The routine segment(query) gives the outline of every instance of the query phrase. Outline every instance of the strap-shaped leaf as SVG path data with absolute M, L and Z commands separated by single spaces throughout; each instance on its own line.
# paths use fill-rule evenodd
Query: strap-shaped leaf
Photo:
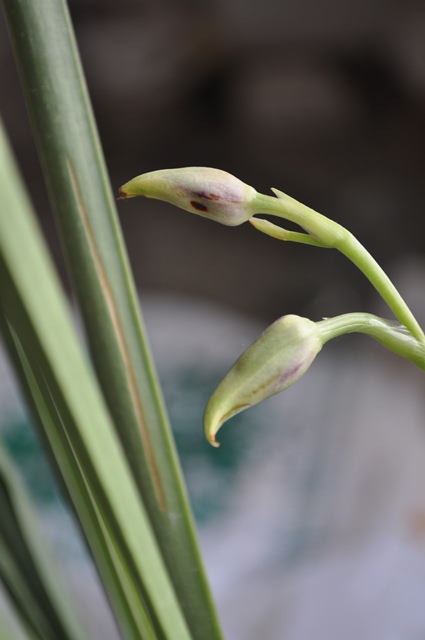
M 43 542 L 37 520 L 28 496 L 18 474 L 3 448 L 0 448 L 0 574 L 3 582 L 22 617 L 27 628 L 31 628 L 34 635 L 41 640 L 81 640 L 83 633 L 69 601 L 69 596 L 62 587 L 51 556 Z
M 19 0 L 2 0 L 34 130 L 39 153 L 75 294 L 82 314 L 91 355 L 96 372 L 139 492 L 147 509 L 154 532 L 192 633 L 203 640 L 217 640 L 221 637 L 200 557 L 185 488 L 159 387 L 138 310 L 138 302 L 101 150 L 65 0 Z
M 19 371 L 23 376 L 46 439 L 79 517 L 81 524 L 126 638 L 145 639 L 189 640 L 190 636 L 144 507 L 140 499 L 98 385 L 75 334 L 64 296 L 10 154 L 2 129 L 0 139 L 0 308 L 9 329 L 9 345 L 13 342 L 13 357 L 20 362 Z

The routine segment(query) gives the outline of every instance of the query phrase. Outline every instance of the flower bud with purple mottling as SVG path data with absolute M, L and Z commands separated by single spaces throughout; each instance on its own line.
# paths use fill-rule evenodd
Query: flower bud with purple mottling
M 228 226 L 236 226 L 250 219 L 255 212 L 250 206 L 256 194 L 255 189 L 227 172 L 217 169 L 201 167 L 180 168 L 154 171 L 137 176 L 122 186 L 119 191 L 119 199 L 140 196 L 162 200 L 186 210 L 214 220 Z
M 289 387 L 302 377 L 321 349 L 324 342 L 317 324 L 309 319 L 293 315 L 287 315 L 280 318 L 267 328 L 239 358 L 226 375 L 212 395 L 207 404 L 204 415 L 204 428 L 207 439 L 213 446 L 219 446 L 214 437 L 222 424 L 230 418 L 245 409 Z

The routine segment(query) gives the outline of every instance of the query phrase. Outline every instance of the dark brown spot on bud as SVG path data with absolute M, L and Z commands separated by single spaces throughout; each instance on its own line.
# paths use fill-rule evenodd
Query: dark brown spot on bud
M 193 207 L 195 209 L 199 211 L 206 212 L 208 212 L 208 210 L 207 206 L 195 201 L 190 201 L 190 203 Z

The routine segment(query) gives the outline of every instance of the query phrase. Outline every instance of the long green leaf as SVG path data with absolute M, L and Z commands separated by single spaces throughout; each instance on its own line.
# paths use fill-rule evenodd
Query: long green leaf
M 63 488 L 70 498 L 88 539 L 97 541 L 92 548 L 92 553 L 108 594 L 113 604 L 113 609 L 123 632 L 124 637 L 136 640 L 141 635 L 139 617 L 144 617 L 144 611 L 138 604 L 138 597 L 126 583 L 126 577 L 122 572 L 115 552 L 111 557 L 111 546 L 100 523 L 93 498 L 81 473 L 65 433 L 61 433 L 62 421 L 57 419 L 58 415 L 53 403 L 49 409 L 50 394 L 45 398 L 16 335 L 11 329 L 5 317 L 3 317 L 2 325 L 3 333 L 7 340 L 10 356 L 11 356 L 28 404 L 39 423 L 41 434 L 52 454 L 52 461 L 56 466 L 57 476 L 63 480 Z M 151 638 L 155 638 L 149 622 L 145 620 L 145 636 Z M 133 600 L 129 599 L 129 593 Z
M 80 640 L 83 634 L 74 612 L 70 606 L 69 597 L 63 589 L 56 571 L 54 571 L 52 559 L 41 540 L 41 535 L 32 506 L 18 475 L 4 450 L 0 448 L 0 573 L 4 584 L 18 609 L 39 640 Z
M 70 274 L 83 317 L 94 365 L 126 455 L 146 507 L 164 558 L 193 635 L 204 640 L 217 640 L 221 635 L 199 555 L 191 514 L 161 395 L 138 311 L 138 304 L 103 160 L 66 5 L 62 0 L 19 0 L 3 0 L 5 11 L 32 120 L 38 147 Z
M 76 337 L 64 297 L 10 154 L 2 129 L 0 135 L 0 305 L 7 322 L 31 393 L 46 408 L 38 413 L 46 437 L 78 514 L 89 544 L 95 558 L 101 556 L 103 563 L 98 565 L 113 606 L 117 588 L 110 584 L 119 584 L 122 591 L 130 594 L 128 610 L 135 614 L 132 621 L 119 620 L 122 629 L 135 628 L 137 632 L 127 635 L 131 640 L 161 638 L 169 640 L 189 640 L 190 636 L 166 570 L 146 513 L 137 491 L 97 384 Z M 117 616 L 123 609 L 115 607 Z

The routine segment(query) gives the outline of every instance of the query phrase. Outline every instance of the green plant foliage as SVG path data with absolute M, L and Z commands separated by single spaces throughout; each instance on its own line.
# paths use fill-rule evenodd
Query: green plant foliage
M 140 316 L 137 297 L 115 209 L 115 200 L 110 187 L 66 3 L 62 0 L 47 0 L 43 2 L 2 0 L 49 193 L 75 295 L 80 309 L 92 361 L 118 437 L 141 499 L 146 509 L 164 561 L 191 632 L 204 640 L 215 640 L 221 636 L 199 553 L 191 513 L 166 413 Z

